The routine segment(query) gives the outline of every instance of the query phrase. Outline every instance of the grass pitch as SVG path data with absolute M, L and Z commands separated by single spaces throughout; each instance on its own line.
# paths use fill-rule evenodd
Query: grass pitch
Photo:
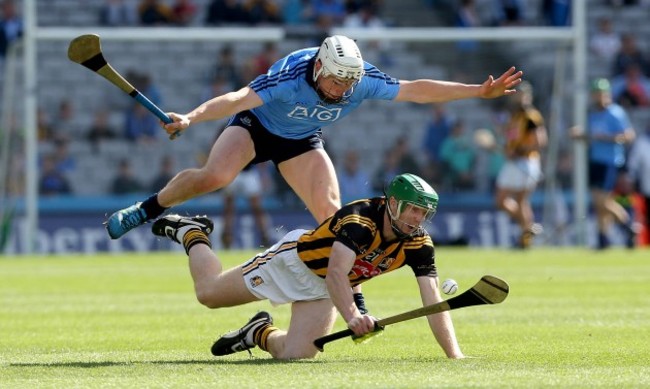
M 511 295 L 501 305 L 472 307 L 451 312 L 459 341 L 468 360 L 447 360 L 433 338 L 424 318 L 388 326 L 383 335 L 359 346 L 346 339 L 331 343 L 314 361 L 277 362 L 256 348 L 251 359 L 246 352 L 215 359 L 208 350 L 218 335 L 242 325 L 259 309 L 270 310 L 279 328 L 287 327 L 290 311 L 288 306 L 272 307 L 266 302 L 212 311 L 196 303 L 184 253 L 171 253 L 62 257 L 0 257 L 0 388 L 146 388 L 222 387 L 227 388 L 313 388 L 536 387 L 631 388 L 650 387 L 650 250 L 602 252 L 572 249 L 535 249 L 529 252 L 441 248 L 437 250 L 440 277 L 457 279 L 461 292 L 472 286 L 484 274 L 494 274 L 508 281 Z M 410 268 L 404 268 L 365 284 L 364 291 L 368 307 L 375 316 L 384 317 L 422 306 Z M 221 254 L 227 268 L 248 258 L 252 252 L 230 252 Z M 340 319 L 334 330 L 345 328 Z

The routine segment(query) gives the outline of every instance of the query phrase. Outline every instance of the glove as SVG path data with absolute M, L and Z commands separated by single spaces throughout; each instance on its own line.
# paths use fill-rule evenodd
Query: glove
M 351 337 L 354 342 L 358 344 L 363 343 L 367 341 L 371 338 L 377 335 L 381 335 L 383 333 L 384 327 L 380 326 L 376 323 L 375 324 L 375 328 L 373 331 L 361 336 L 352 335 Z
M 359 292 L 360 293 L 354 293 L 353 296 L 354 302 L 359 311 L 362 315 L 364 315 L 368 313 L 368 311 L 365 305 L 365 300 L 363 294 Z

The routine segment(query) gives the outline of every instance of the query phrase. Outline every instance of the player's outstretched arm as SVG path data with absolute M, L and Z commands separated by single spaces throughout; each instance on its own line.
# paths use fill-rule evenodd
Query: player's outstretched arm
M 451 318 L 450 312 L 441 312 L 439 313 L 427 316 L 428 323 L 436 340 L 443 350 L 448 358 L 455 359 L 461 359 L 465 357 L 461 350 L 456 338 L 455 332 Z M 437 303 L 443 301 L 437 286 L 437 278 L 426 277 L 422 277 L 417 277 L 418 284 L 423 304 L 425 306 Z
M 243 111 L 251 109 L 262 105 L 263 101 L 250 87 L 246 86 L 237 91 L 230 92 L 207 101 L 201 104 L 187 114 L 181 114 L 170 112 L 167 114 L 172 118 L 173 122 L 163 126 L 167 133 L 171 134 L 179 130 L 184 132 L 190 125 L 206 121 L 222 119 Z
M 469 84 L 447 81 L 424 79 L 420 79 L 411 81 L 405 80 L 400 80 L 400 89 L 395 99 L 397 101 L 405 101 L 417 103 L 437 103 L 469 98 L 493 98 L 516 93 L 515 87 L 522 81 L 523 72 L 512 67 L 496 79 L 491 75 L 481 84 Z

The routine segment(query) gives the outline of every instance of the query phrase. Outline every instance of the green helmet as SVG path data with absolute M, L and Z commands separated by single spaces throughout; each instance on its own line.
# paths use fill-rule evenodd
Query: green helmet
M 436 213 L 439 197 L 435 190 L 423 179 L 415 175 L 408 173 L 396 176 L 390 183 L 385 192 L 387 200 L 394 197 L 398 203 L 397 214 L 393 214 L 388 205 L 387 208 L 393 222 L 399 219 L 400 215 L 410 204 L 428 210 L 424 221 L 429 221 Z M 399 231 L 393 223 L 393 230 Z M 398 236 L 402 235 L 398 232 Z
M 435 212 L 439 201 L 439 197 L 435 190 L 423 179 L 413 174 L 406 173 L 397 176 L 391 181 L 386 191 L 387 198 L 394 197 L 398 202 L 405 203 L 400 205 L 400 211 L 404 210 L 401 206 L 407 203 L 411 203 L 423 208 L 431 210 Z

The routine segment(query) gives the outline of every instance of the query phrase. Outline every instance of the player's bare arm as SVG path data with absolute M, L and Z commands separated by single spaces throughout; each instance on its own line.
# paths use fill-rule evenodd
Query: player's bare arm
M 395 100 L 398 101 L 406 101 L 418 103 L 437 103 L 469 98 L 495 98 L 516 93 L 515 87 L 521 82 L 523 71 L 516 71 L 515 67 L 511 67 L 499 77 L 495 79 L 492 75 L 488 76 L 487 80 L 481 84 L 467 84 L 455 82 L 436 80 L 422 79 L 410 81 L 404 80 L 400 80 L 400 90 Z
M 172 112 L 168 113 L 174 122 L 163 126 L 167 133 L 171 134 L 178 130 L 185 131 L 190 125 L 206 121 L 221 119 L 233 115 L 242 111 L 251 109 L 262 105 L 263 101 L 250 87 L 246 86 L 237 91 L 230 92 L 207 101 L 203 103 L 185 115 Z
M 371 332 L 374 328 L 374 319 L 370 316 L 361 314 L 354 303 L 348 275 L 353 265 L 356 256 L 352 250 L 339 242 L 335 242 L 332 246 L 330 258 L 327 271 L 326 282 L 331 300 L 351 330 L 358 336 Z
M 449 312 L 442 312 L 427 316 L 427 319 L 432 332 L 437 341 L 445 353 L 449 358 L 456 359 L 465 358 L 457 341 L 452 321 Z M 430 277 L 417 277 L 417 280 L 422 300 L 423 306 L 434 304 L 442 301 L 438 286 L 438 279 Z

